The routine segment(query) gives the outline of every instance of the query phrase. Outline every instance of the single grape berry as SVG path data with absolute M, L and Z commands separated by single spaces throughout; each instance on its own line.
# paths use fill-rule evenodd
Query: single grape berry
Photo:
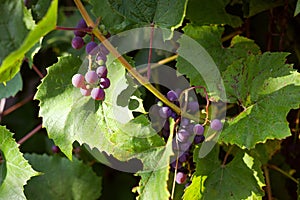
M 183 143 L 187 141 L 189 137 L 189 133 L 184 129 L 180 129 L 177 134 L 177 140 L 182 143 Z
M 84 76 L 81 74 L 75 74 L 72 78 L 72 82 L 73 86 L 77 88 L 81 88 L 85 86 L 84 80 Z
M 107 60 L 107 57 L 104 55 L 100 53 L 96 56 L 96 63 L 101 66 L 102 65 L 104 65 Z
M 166 118 L 170 117 L 170 116 L 172 113 L 171 109 L 169 107 L 165 106 L 163 108 L 162 106 L 159 110 L 159 114 L 161 117 L 166 119 Z
M 203 135 L 204 131 L 204 127 L 201 125 L 200 124 L 196 124 L 193 129 L 193 132 L 197 135 Z
M 168 100 L 173 101 L 177 101 L 178 99 L 177 93 L 175 91 L 171 90 L 167 93 L 167 96 Z
M 105 89 L 109 87 L 110 85 L 110 80 L 107 78 L 101 78 L 100 81 L 100 87 L 103 89 Z
M 183 163 L 184 162 L 188 160 L 189 154 L 188 152 L 184 152 L 178 159 L 179 161 Z
M 54 145 L 51 147 L 53 153 L 56 154 L 60 152 L 60 150 L 58 146 Z
M 96 53 L 96 49 L 95 49 L 98 45 L 96 42 L 92 41 L 88 43 L 87 42 L 86 49 L 86 53 L 91 55 L 95 55 Z
M 203 135 L 196 135 L 194 138 L 194 144 L 198 144 L 203 142 L 205 140 L 205 136 Z
M 210 124 L 210 128 L 217 131 L 221 130 L 223 127 L 223 126 L 222 122 L 218 119 L 213 119 L 215 120 L 212 120 Z
M 80 88 L 80 91 L 83 96 L 90 96 L 91 94 L 91 89 Z
M 187 109 L 191 112 L 193 113 L 199 110 L 199 105 L 197 101 L 190 101 L 192 102 L 188 102 Z
M 176 169 L 176 159 L 175 161 L 171 163 L 171 167 L 175 169 Z M 178 162 L 177 165 L 177 169 L 180 169 L 182 167 L 182 163 L 180 162 Z
M 84 45 L 84 41 L 81 37 L 77 36 L 75 36 L 72 40 L 72 42 L 71 43 L 73 48 L 75 49 L 79 49 L 83 47 Z
M 99 88 L 93 88 L 91 92 L 91 97 L 96 100 L 103 100 L 105 97 L 105 93 L 103 89 Z
M 87 28 L 87 25 L 85 21 L 83 20 L 85 19 L 80 19 L 80 20 L 77 25 L 76 28 L 83 29 Z M 77 30 L 75 30 L 74 33 L 75 36 L 84 37 L 86 34 L 86 32 Z
M 94 71 L 91 70 L 89 71 L 85 74 L 85 79 L 88 83 L 93 84 L 95 84 L 99 79 L 97 73 Z
M 99 66 L 96 70 L 97 75 L 101 78 L 106 78 L 107 76 L 107 68 L 104 66 Z
M 182 172 L 178 172 L 176 175 L 176 181 L 178 184 L 182 184 L 186 181 L 187 177 L 187 174 L 186 174 Z
M 105 56 L 109 54 L 109 50 L 102 44 L 98 47 L 100 48 L 99 50 L 103 56 L 104 54 Z
M 185 127 L 185 126 L 189 125 L 190 121 L 190 120 L 186 118 L 182 118 L 181 121 L 180 125 Z

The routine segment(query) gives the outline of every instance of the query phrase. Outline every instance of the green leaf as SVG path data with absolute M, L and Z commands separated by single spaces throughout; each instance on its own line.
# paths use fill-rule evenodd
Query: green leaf
M 29 12 L 27 11 L 26 13 L 26 10 L 23 5 L 23 1 L 15 0 L 3 0 L 2 2 L 1 0 L 0 15 L 0 24 L 1 29 L 0 42 L 1 49 L 0 50 L 0 64 L 1 64 L 6 56 L 11 52 L 19 48 L 28 32 L 28 28 L 26 25 L 25 21 L 30 20 L 27 18 L 31 18 L 25 14 Z
M 267 164 L 267 162 L 271 159 L 273 155 L 281 149 L 281 141 L 279 140 L 268 140 L 266 143 L 262 144 L 257 144 L 254 149 L 251 149 L 250 154 L 251 156 L 256 158 L 263 164 Z
M 16 95 L 18 91 L 22 90 L 23 85 L 22 81 L 22 77 L 21 77 L 20 73 L 19 73 L 14 76 L 16 77 L 14 77 L 4 85 L 3 83 L 0 83 L 0 99 L 5 98 L 11 97 Z
M 246 17 L 250 17 L 255 15 L 263 11 L 267 10 L 280 6 L 284 5 L 284 0 L 262 0 L 264 1 L 258 0 L 249 0 L 249 2 L 248 3 L 244 3 L 243 6 L 244 16 Z
M 255 144 L 264 142 L 268 139 L 281 139 L 291 135 L 286 116 L 290 109 L 299 107 L 300 101 L 300 74 L 285 64 L 286 53 L 267 53 L 261 55 L 251 55 L 246 59 L 239 60 L 232 64 L 223 74 L 223 78 L 228 98 L 230 102 L 238 101 L 244 107 L 244 111 L 234 118 L 228 121 L 228 125 L 223 131 L 220 136 L 220 140 L 226 143 L 235 144 L 242 148 L 253 148 Z
M 298 15 L 300 12 L 300 0 L 298 0 L 296 6 L 295 13 L 294 11 L 294 16 Z
M 173 154 L 172 147 L 173 131 L 171 131 L 170 134 L 165 152 L 162 155 L 157 162 L 157 167 L 152 170 L 154 171 L 146 172 L 140 172 L 136 174 L 142 177 L 141 178 L 138 188 L 137 186 L 135 189 L 139 194 L 138 198 L 136 199 L 143 200 L 155 199 L 164 200 L 168 200 L 170 196 L 167 183 L 169 176 L 169 166 L 170 158 Z M 170 130 L 174 130 L 175 123 L 173 119 L 170 122 Z
M 158 135 L 144 114 L 134 119 L 132 112 L 127 105 L 119 105 L 119 98 L 122 98 L 121 94 L 126 89 L 128 85 L 125 73 L 125 69 L 120 62 L 114 60 L 109 55 L 107 63 L 108 72 L 108 77 L 111 81 L 111 86 L 105 90 L 106 96 L 103 102 L 93 100 L 91 97 L 86 97 L 82 96 L 78 88 L 73 87 L 71 81 L 73 75 L 78 72 L 83 73 L 87 70 L 88 65 L 85 61 L 79 70 L 81 63 L 80 59 L 71 57 L 64 57 L 59 59 L 59 61 L 48 69 L 48 75 L 42 80 L 42 84 L 38 87 L 38 91 L 35 97 L 40 101 L 40 114 L 43 118 L 43 126 L 45 126 L 49 135 L 70 160 L 72 157 L 72 142 L 77 141 L 81 144 L 86 143 L 91 149 L 96 148 L 100 151 L 103 151 L 119 160 L 126 161 L 134 158 L 139 159 L 143 162 L 143 170 L 151 170 L 164 151 L 165 147 L 165 142 Z
M 111 7 L 119 13 L 125 18 L 129 20 L 142 26 L 153 23 L 163 28 L 175 28 L 181 25 L 185 14 L 186 5 L 187 1 L 179 0 L 154 0 L 148 1 L 134 0 L 126 1 L 126 3 L 116 0 L 108 0 Z
M 234 27 L 238 27 L 242 25 L 242 20 L 237 16 L 232 15 L 226 12 L 225 7 L 229 4 L 230 0 L 212 0 L 208 1 L 204 0 L 189 0 L 187 8 L 186 18 L 187 18 L 193 23 L 198 25 L 219 24 L 227 24 Z
M 90 199 L 98 199 L 101 194 L 102 186 L 102 179 L 96 175 L 93 171 L 91 167 L 87 166 L 80 161 L 74 158 L 72 162 L 63 157 L 43 155 L 31 154 L 26 154 L 25 156 L 29 161 L 33 168 L 43 173 L 42 175 L 32 178 L 25 187 L 25 193 L 28 199 L 53 199 L 57 200 Z
M 47 13 L 43 19 L 29 32 L 27 36 L 21 44 L 19 48 L 16 50 L 10 53 L 3 61 L 0 67 L 0 82 L 5 82 L 9 80 L 15 76 L 15 75 L 20 69 L 21 64 L 24 56 L 26 52 L 30 50 L 42 37 L 51 31 L 55 29 L 57 16 L 57 10 L 58 0 L 53 0 L 55 1 L 52 1 L 51 5 Z M 7 28 L 11 29 L 15 29 L 17 27 L 14 23 L 13 25 L 9 24 Z M 4 11 L 5 14 L 8 11 Z M 11 20 L 11 15 L 9 17 Z M 15 12 L 14 10 L 13 13 Z M 10 26 L 15 26 L 13 27 Z
M 245 58 L 252 54 L 256 54 L 260 53 L 259 47 L 251 40 L 240 36 L 237 36 L 232 39 L 231 44 L 227 49 L 222 46 L 221 38 L 224 28 L 215 26 L 197 26 L 189 24 L 184 28 L 185 37 L 179 39 L 180 46 L 178 50 L 179 55 L 176 66 L 179 72 L 187 76 L 190 80 L 191 85 L 199 85 L 206 86 L 212 97 L 220 91 L 219 85 L 221 82 L 221 76 L 219 73 L 226 70 L 227 66 L 236 60 L 241 58 Z
M 192 183 L 186 190 L 183 198 L 184 200 L 213 199 L 217 200 L 230 199 L 246 199 L 253 196 L 263 196 L 263 192 L 261 186 L 257 182 L 254 171 L 245 163 L 244 159 L 246 155 L 241 150 L 227 165 L 222 165 L 220 160 L 218 158 L 220 148 L 216 147 L 209 153 L 207 157 L 200 159 L 198 157 L 199 148 L 195 149 L 194 154 L 194 159 L 196 162 L 196 171 L 193 176 Z
M 96 18 L 101 17 L 101 23 L 103 23 L 108 31 L 112 34 L 115 34 L 120 32 L 126 28 L 130 23 L 122 16 L 114 10 L 112 9 L 107 0 L 91 0 L 90 3 L 93 6 L 92 11 L 92 12 Z
M 23 192 L 23 187 L 30 178 L 39 174 L 31 168 L 27 161 L 23 157 L 22 153 L 18 150 L 18 145 L 13 138 L 13 134 L 4 127 L 0 125 L 0 149 L 2 153 L 2 157 L 4 161 L 1 165 L 2 169 L 2 173 L 0 179 L 2 183 L 0 186 L 0 199 L 26 199 L 26 198 Z

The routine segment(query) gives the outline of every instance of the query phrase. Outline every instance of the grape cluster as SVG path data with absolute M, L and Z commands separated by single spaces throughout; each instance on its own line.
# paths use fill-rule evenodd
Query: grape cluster
M 89 54 L 89 55 L 94 54 L 96 55 L 96 66 L 94 66 L 94 69 L 90 69 L 83 75 L 78 73 L 78 74 L 73 75 L 72 80 L 73 87 L 80 88 L 80 91 L 83 96 L 91 96 L 93 99 L 98 100 L 103 100 L 105 97 L 105 93 L 104 89 L 107 89 L 110 85 L 110 81 L 108 77 L 107 79 L 107 72 L 108 74 L 107 68 L 105 64 L 107 57 L 107 55 L 109 52 L 102 44 L 98 46 L 95 42 L 88 44 L 86 47 L 86 49 Z
M 170 117 L 176 121 L 181 123 L 176 126 L 176 131 L 175 140 L 173 140 L 173 149 L 175 153 L 178 157 L 175 161 L 171 163 L 171 170 L 177 169 L 176 182 L 179 184 L 187 183 L 187 187 L 190 182 L 187 182 L 188 172 L 187 168 L 192 168 L 189 166 L 193 165 L 192 156 L 192 148 L 194 143 L 196 145 L 201 143 L 205 140 L 204 131 L 205 130 L 204 126 L 187 118 L 179 116 L 169 107 L 165 105 L 159 101 L 156 106 L 158 107 L 157 113 L 158 113 L 161 120 L 164 121 L 161 132 L 163 139 L 167 140 L 170 134 L 170 125 L 167 119 Z M 178 106 L 180 105 L 179 100 L 180 90 L 171 90 L 166 94 L 167 99 Z M 198 101 L 190 101 L 185 103 L 186 107 L 186 111 L 190 114 L 194 114 L 199 111 L 199 106 Z M 210 123 L 210 129 L 217 131 L 221 130 L 223 126 L 222 122 L 218 119 L 213 119 Z
M 71 43 L 73 48 L 76 49 L 81 49 L 85 44 L 85 42 L 83 38 L 88 34 L 86 33 L 91 31 L 90 30 L 85 21 L 83 20 L 85 19 L 80 19 L 75 28 L 77 30 L 74 30 L 74 38 L 73 38 Z M 86 44 L 86 49 L 85 49 L 87 54 L 92 54 L 92 50 L 96 48 L 97 47 L 97 43 L 93 41 L 90 42 Z M 104 35 L 108 36 L 108 33 L 106 29 L 105 31 L 105 27 L 104 25 L 100 25 L 100 30 L 103 34 Z M 93 40 L 93 37 L 92 38 Z

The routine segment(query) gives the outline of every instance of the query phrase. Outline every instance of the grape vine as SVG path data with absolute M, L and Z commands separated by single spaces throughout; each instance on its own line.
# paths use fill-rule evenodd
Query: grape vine
M 0 21 L 2 33 L 0 39 L 0 199 L 134 199 L 145 200 L 256 199 L 299 199 L 300 115 L 300 75 L 299 71 L 300 55 L 300 44 L 298 40 L 300 20 L 300 1 L 250 1 L 158 0 L 141 1 L 91 0 L 55 0 L 35 1 L 3 0 L 1 4 Z

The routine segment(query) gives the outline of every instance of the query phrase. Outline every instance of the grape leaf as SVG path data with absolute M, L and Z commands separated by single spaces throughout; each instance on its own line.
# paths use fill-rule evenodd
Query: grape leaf
M 21 90 L 22 90 L 23 83 L 22 82 L 22 78 L 20 74 L 21 73 L 19 73 L 14 76 L 16 77 L 14 77 L 4 85 L 3 83 L 0 83 L 0 99 L 4 98 L 8 98 L 8 97 L 16 95 L 17 92 Z
M 43 173 L 42 175 L 32 178 L 25 187 L 25 194 L 28 199 L 54 199 L 58 200 L 79 199 L 97 199 L 101 194 L 101 187 L 102 189 L 101 181 L 101 177 L 99 177 L 93 172 L 91 167 L 87 166 L 80 161 L 74 158 L 72 162 L 67 159 L 63 157 L 55 156 L 42 155 L 32 154 L 26 154 L 25 157 L 33 167 L 34 169 L 39 171 Z
M 254 149 L 251 149 L 249 154 L 253 157 L 254 157 L 259 160 L 262 164 L 267 164 L 267 162 L 271 159 L 273 155 L 281 149 L 281 141 L 279 140 L 268 140 L 266 143 L 262 144 L 261 143 L 256 145 Z
M 298 15 L 300 12 L 300 0 L 297 0 L 296 8 L 294 14 L 294 16 Z
M 115 34 L 120 32 L 130 25 L 130 24 L 127 19 L 126 19 L 114 10 L 112 9 L 107 0 L 91 0 L 90 3 L 93 6 L 92 11 L 92 12 L 96 18 L 101 17 L 101 23 L 105 25 L 106 29 L 112 34 Z
M 2 166 L 2 173 L 0 179 L 2 183 L 0 186 L 0 199 L 26 199 L 26 198 L 23 192 L 23 187 L 30 178 L 34 176 L 38 175 L 38 172 L 34 171 L 28 163 L 23 157 L 22 153 L 19 150 L 17 144 L 13 138 L 13 134 L 4 127 L 0 125 L 0 149 L 2 153 L 2 157 L 4 162 L 0 165 L 4 166 L 4 170 Z
M 0 50 L 0 64 L 9 53 L 17 49 L 22 43 L 25 37 L 28 32 L 28 26 L 27 28 L 25 21 L 24 23 L 24 18 L 29 17 L 22 11 L 26 10 L 23 6 L 23 2 L 18 0 L 6 0 L 1 2 L 0 13 L 1 13 L 0 22 L 1 31 L 0 40 L 0 46 L 2 47 Z M 10 20 L 13 18 L 15 20 Z
M 251 55 L 246 59 L 242 59 L 235 62 L 223 73 L 223 78 L 227 94 L 229 101 L 236 100 L 244 107 L 244 111 L 234 118 L 228 121 L 227 127 L 225 127 L 220 136 L 220 141 L 231 144 L 235 144 L 242 148 L 253 148 L 255 144 L 264 142 L 268 139 L 281 139 L 291 135 L 290 130 L 286 120 L 286 116 L 290 109 L 299 107 L 300 101 L 300 73 L 298 73 L 285 63 L 286 53 L 271 53 L 267 52 L 262 55 Z
M 207 157 L 199 159 L 198 156 L 199 148 L 195 149 L 194 154 L 194 159 L 196 163 L 196 171 L 193 176 L 192 183 L 186 190 L 183 198 L 184 200 L 209 199 L 246 199 L 254 195 L 257 196 L 263 196 L 263 192 L 261 186 L 257 184 L 257 180 L 251 167 L 246 164 L 244 160 L 245 154 L 241 151 L 236 154 L 232 161 L 225 165 L 222 165 L 221 161 L 218 158 L 219 152 L 219 148 L 215 147 L 207 156 Z
M 141 178 L 138 188 L 137 186 L 135 189 L 139 194 L 140 195 L 136 198 L 140 200 L 157 199 L 164 200 L 168 200 L 170 196 L 167 183 L 169 175 L 169 168 L 170 156 L 173 155 L 172 146 L 173 132 L 175 124 L 174 120 L 170 120 L 170 135 L 167 143 L 167 147 L 164 153 L 160 158 L 157 164 L 157 168 L 154 168 L 154 170 L 149 172 L 140 172 L 136 174 L 142 177 Z M 161 183 L 159 184 L 156 183 Z
M 243 5 L 244 16 L 246 17 L 250 17 L 255 15 L 263 11 L 267 10 L 280 6 L 284 5 L 284 0 L 266 0 L 262 1 L 258 0 L 249 0 L 249 2 L 244 2 Z
M 193 23 L 198 25 L 217 24 L 227 24 L 234 27 L 238 27 L 242 25 L 242 20 L 237 16 L 232 15 L 226 12 L 225 8 L 230 1 L 231 0 L 213 0 L 209 1 L 201 0 L 189 0 L 187 8 L 186 18 L 190 20 Z
M 110 55 L 107 62 L 108 72 L 108 77 L 111 81 L 111 86 L 105 90 L 106 96 L 103 102 L 96 101 L 89 97 L 85 97 L 81 95 L 79 89 L 72 86 L 71 80 L 73 75 L 78 72 L 82 73 L 87 70 L 87 63 L 83 62 L 83 69 L 79 69 L 81 63 L 80 59 L 72 57 L 64 57 L 59 59 L 59 61 L 48 69 L 48 75 L 43 79 L 42 84 L 38 87 L 38 91 L 35 97 L 40 101 L 40 114 L 43 118 L 43 126 L 45 126 L 49 135 L 70 160 L 72 157 L 72 142 L 77 141 L 81 144 L 86 143 L 91 149 L 96 148 L 100 151 L 103 151 L 119 160 L 126 161 L 135 158 L 140 159 L 143 163 L 143 170 L 149 170 L 156 166 L 157 161 L 165 150 L 165 142 L 158 135 L 144 115 L 134 118 L 132 112 L 127 105 L 118 105 L 118 98 L 122 92 L 126 89 L 128 84 L 125 75 L 125 69 L 120 62 L 114 61 Z
M 178 56 L 176 67 L 180 73 L 186 75 L 190 80 L 191 85 L 199 85 L 206 86 L 210 93 L 218 93 L 220 89 L 221 77 L 220 72 L 226 70 L 227 66 L 236 60 L 241 58 L 245 58 L 252 54 L 256 54 L 260 53 L 259 47 L 251 40 L 240 36 L 237 36 L 232 39 L 230 47 L 226 48 L 222 46 L 221 38 L 224 28 L 215 26 L 197 26 L 190 24 L 184 27 L 185 36 L 179 39 L 180 46 L 178 50 L 179 58 Z
M 187 1 L 179 0 L 152 0 L 150 1 L 132 0 L 124 2 L 115 0 L 108 0 L 111 7 L 127 19 L 142 26 L 147 25 L 153 23 L 163 28 L 175 28 L 180 26 L 183 20 L 185 13 L 186 5 Z
M 20 47 L 11 52 L 3 61 L 0 67 L 0 82 L 5 82 L 13 78 L 20 69 L 21 64 L 24 56 L 26 52 L 30 50 L 42 37 L 51 31 L 55 29 L 57 16 L 57 10 L 58 0 L 53 0 L 47 13 L 43 19 L 30 31 L 26 37 L 21 43 Z M 5 21 L 2 23 L 7 24 L 7 29 L 15 29 L 17 26 L 19 31 L 18 24 L 8 24 Z M 5 17 L 7 21 L 13 21 L 15 20 L 10 20 L 12 16 L 11 17 L 11 13 L 15 13 L 16 11 L 7 12 L 5 9 L 2 13 L 8 13 L 9 16 Z M 19 34 L 13 37 L 16 38 Z M 12 35 L 9 32 L 8 35 Z M 7 44 L 3 45 L 7 47 Z

